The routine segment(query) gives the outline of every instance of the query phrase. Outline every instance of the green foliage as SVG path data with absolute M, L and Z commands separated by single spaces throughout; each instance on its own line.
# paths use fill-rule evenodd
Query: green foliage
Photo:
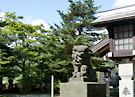
M 4 19 L 7 24 L 2 28 L 1 29 L 2 34 L 7 35 L 11 41 L 12 38 L 12 41 L 2 43 L 4 44 L 6 48 L 5 49 L 10 48 L 7 50 L 11 53 L 7 53 L 1 52 L 1 60 L 2 60 L 4 60 L 2 64 L 2 61 L 1 61 L 1 65 L 4 64 L 4 68 L 1 69 L 4 75 L 2 76 L 6 76 L 13 79 L 15 78 L 17 79 L 15 82 L 20 85 L 19 86 L 22 92 L 29 92 L 37 89 L 46 92 L 50 91 L 50 87 L 47 86 L 50 84 L 50 76 L 53 74 L 56 78 L 56 82 L 60 80 L 60 79 L 63 81 L 67 81 L 67 72 L 65 63 L 66 64 L 70 64 L 67 61 L 70 59 L 66 56 L 60 56 L 63 51 L 64 46 L 60 41 L 59 36 L 55 37 L 50 31 L 46 31 L 42 29 L 42 25 L 36 26 L 32 26 L 28 24 L 24 24 L 20 21 L 19 20 L 20 18 L 13 13 L 6 12 L 5 19 Z M 13 72 L 5 74 L 6 70 L 7 72 L 9 70 Z M 56 89 L 54 90 L 58 91 L 58 87 L 56 84 Z M 63 62 L 63 58 L 68 60 Z M 10 57 L 3 57 L 7 55 Z M 2 35 L 2 38 L 7 39 L 3 37 Z M 21 74 L 21 78 L 19 77 Z M 41 31 L 40 32 L 40 33 L 37 32 Z M 3 50 L 5 50 L 4 49 L 0 49 Z
M 104 62 L 98 57 L 94 57 L 96 56 L 92 57 L 91 56 L 90 63 L 94 69 L 99 69 L 103 66 L 101 64 Z
M 0 97 L 9 97 L 5 95 L 4 95 L 0 95 Z
M 63 21 L 66 25 L 65 25 L 68 29 L 68 27 L 72 30 L 76 32 L 75 30 L 77 30 L 79 33 L 79 35 L 82 35 L 82 33 L 85 27 L 85 29 L 90 29 L 92 28 L 90 24 L 95 18 L 96 20 L 96 17 L 94 16 L 98 8 L 99 7 L 95 7 L 94 5 L 94 1 L 92 0 L 76 0 L 78 1 L 74 1 L 70 2 L 70 4 L 68 12 L 64 14 L 64 13 L 59 10 L 60 11 L 58 11 Z M 72 34 L 75 35 L 75 34 L 76 33 Z
M 105 66 L 104 67 L 112 69 L 114 69 L 117 65 L 115 61 L 109 60 L 111 61 L 105 61 L 101 64 Z
M 56 94 L 60 94 L 59 89 L 60 89 L 60 85 L 61 81 L 59 80 L 57 81 L 54 82 L 54 87 L 55 91 L 54 89 L 55 93 Z
M 64 69 L 60 69 L 60 71 L 67 70 L 68 74 L 68 78 L 69 77 L 71 76 L 71 72 L 73 67 L 72 66 L 72 60 L 71 56 L 72 52 L 72 49 L 74 45 L 88 45 L 90 48 L 93 44 L 93 43 L 99 39 L 100 39 L 100 34 L 95 33 L 90 30 L 94 27 L 91 26 L 91 22 L 96 19 L 95 14 L 98 8 L 97 5 L 95 8 L 94 3 L 94 1 L 92 0 L 79 0 L 75 1 L 69 1 L 70 4 L 68 9 L 67 13 L 65 13 L 62 11 L 58 10 L 58 12 L 62 19 L 61 25 L 53 24 L 56 26 L 51 26 L 52 30 L 51 36 L 55 37 L 55 41 L 59 41 L 57 47 L 56 44 L 58 43 L 54 42 L 54 48 L 58 48 L 59 50 L 57 60 L 59 60 L 54 62 L 61 63 L 56 66 L 58 67 L 59 65 L 64 66 L 65 70 Z M 54 55 L 57 56 L 57 54 Z M 68 66 L 68 70 L 67 68 Z
M 51 26 L 52 31 L 47 31 L 43 29 L 43 25 L 33 26 L 29 24 L 25 24 L 19 20 L 24 18 L 22 17 L 24 16 L 17 16 L 13 13 L 7 12 L 5 15 L 5 19 L 1 22 L 0 35 L 0 76 L 3 77 L 7 77 L 10 79 L 14 79 L 14 83 L 19 84 L 19 88 L 20 88 L 22 92 L 41 91 L 45 92 L 49 92 L 50 90 L 50 84 L 51 78 L 50 80 L 51 75 L 54 75 L 55 79 L 55 92 L 59 92 L 59 86 L 60 82 L 64 82 L 68 81 L 68 78 L 71 77 L 73 69 L 72 63 L 72 59 L 71 55 L 72 53 L 72 49 L 74 45 L 87 45 L 90 47 L 92 46 L 94 42 L 101 38 L 100 35 L 102 35 L 91 31 L 92 28 L 91 23 L 95 18 L 96 20 L 95 14 L 98 8 L 94 6 L 94 4 L 93 0 L 80 0 L 76 1 L 69 2 L 70 4 L 67 14 L 62 11 L 58 11 L 62 19 L 61 25 L 53 24 L 56 26 Z M 103 63 L 100 59 L 93 57 L 91 59 L 91 63 L 93 67 L 98 68 L 99 64 Z
M 21 74 L 22 75 L 22 79 L 20 79 L 20 85 L 21 90 L 26 91 L 30 91 L 31 87 L 35 85 L 37 81 L 35 82 L 36 79 L 34 79 L 34 69 L 32 72 L 31 68 L 34 68 L 37 64 L 36 60 L 39 55 L 39 53 L 37 49 L 38 48 L 41 46 L 37 41 L 36 38 L 42 36 L 42 37 L 46 35 L 38 34 L 38 32 L 37 31 L 42 29 L 41 26 L 32 26 L 28 24 L 23 24 L 21 21 L 17 20 L 24 17 L 20 16 L 16 17 L 15 13 L 11 13 L 7 12 L 5 15 L 5 19 L 6 25 L 2 28 L 0 29 L 1 31 L 1 47 L 0 51 L 1 55 L 0 57 L 1 69 L 1 76 L 6 76 L 10 78 L 14 78 Z M 44 31 L 43 29 L 42 31 Z M 8 72 L 9 71 L 11 72 Z

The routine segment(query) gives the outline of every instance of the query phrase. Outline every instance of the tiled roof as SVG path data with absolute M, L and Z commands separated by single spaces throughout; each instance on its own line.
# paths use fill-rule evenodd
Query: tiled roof
M 91 23 L 94 25 L 98 25 L 96 24 L 100 25 L 98 24 L 110 23 L 111 22 L 123 20 L 135 18 L 135 5 L 131 5 L 133 6 L 129 6 L 116 9 L 105 11 L 98 13 L 98 17 L 99 15 L 98 19 L 97 19 Z
M 106 37 L 106 38 L 102 40 L 91 48 L 91 51 L 94 53 L 98 52 L 100 50 L 106 46 L 107 45 L 109 45 L 109 37 Z

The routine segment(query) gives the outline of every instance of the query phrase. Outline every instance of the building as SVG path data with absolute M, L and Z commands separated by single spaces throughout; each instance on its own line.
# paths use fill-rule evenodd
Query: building
M 98 18 L 94 21 L 91 24 L 97 28 L 105 27 L 107 29 L 109 33 L 109 37 L 106 38 L 94 46 L 93 46 L 91 50 L 95 53 L 99 54 L 102 57 L 106 55 L 111 59 L 115 61 L 119 64 L 119 76 L 120 76 L 122 80 L 119 83 L 119 97 L 123 97 L 126 96 L 130 97 L 134 97 L 134 77 L 135 73 L 134 71 L 135 65 L 134 67 L 135 61 L 135 5 L 130 5 L 132 6 L 128 6 L 110 10 L 105 11 L 101 12 L 98 13 Z

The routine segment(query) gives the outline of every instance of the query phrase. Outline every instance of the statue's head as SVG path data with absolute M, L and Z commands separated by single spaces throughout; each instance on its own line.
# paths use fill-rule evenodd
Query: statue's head
M 75 65 L 83 65 L 88 63 L 89 61 L 89 56 L 88 51 L 89 53 L 88 46 L 82 45 L 76 45 L 78 46 L 74 46 L 73 49 L 72 53 L 73 63 Z

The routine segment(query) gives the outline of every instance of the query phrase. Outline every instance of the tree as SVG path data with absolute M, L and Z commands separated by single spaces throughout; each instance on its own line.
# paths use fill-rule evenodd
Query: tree
M 55 24 L 55 28 L 54 26 L 50 27 L 53 29 L 53 36 L 59 40 L 63 46 L 64 47 L 60 49 L 62 49 L 61 52 L 63 55 L 62 54 L 62 59 L 65 60 L 69 59 L 70 63 L 72 59 L 68 56 L 71 56 L 72 52 L 72 49 L 74 45 L 82 45 L 80 44 L 88 45 L 90 48 L 93 44 L 93 43 L 99 39 L 100 39 L 100 34 L 98 34 L 90 30 L 94 27 L 91 26 L 91 22 L 96 19 L 95 14 L 97 10 L 99 7 L 95 6 L 97 7 L 94 6 L 94 1 L 92 0 L 80 0 L 72 1 L 72 3 L 71 0 L 68 2 L 70 3 L 69 8 L 66 14 L 62 11 L 58 10 L 58 12 L 60 15 L 62 19 L 61 25 L 59 25 Z M 64 56 L 66 57 L 63 57 Z
M 37 62 L 40 64 L 36 67 L 41 71 L 36 72 L 39 73 L 41 74 L 39 74 L 42 81 L 43 81 L 42 86 L 45 86 L 43 87 L 47 89 L 46 90 L 50 91 L 50 86 L 48 88 L 48 85 L 50 85 L 50 77 L 52 75 L 56 76 L 55 77 L 55 81 L 56 83 L 60 81 L 61 79 L 61 81 L 65 81 L 65 78 L 67 82 L 67 70 L 65 68 L 65 63 L 69 61 L 65 60 L 67 61 L 60 59 L 63 57 L 62 53 L 61 53 L 63 49 L 63 45 L 62 44 L 58 38 L 57 36 L 54 36 L 52 31 L 46 33 L 47 35 L 47 37 L 46 38 L 42 37 L 40 37 L 37 39 L 38 41 L 41 45 L 38 50 L 39 50 L 40 54 L 41 55 L 37 58 Z M 57 91 L 56 88 L 55 90 Z M 62 76 L 63 75 L 65 76 Z
M 49 91 L 50 76 L 53 75 L 55 76 L 55 90 L 58 91 L 59 86 L 57 85 L 61 82 L 66 82 L 71 75 L 71 74 L 73 70 L 71 53 L 72 55 L 72 49 L 74 45 L 88 45 L 90 48 L 96 40 L 100 39 L 100 34 L 95 33 L 90 30 L 92 29 L 91 22 L 96 18 L 94 14 L 95 14 L 98 8 L 99 7 L 94 7 L 94 3 L 93 0 L 83 0 L 73 1 L 69 0 L 70 5 L 67 14 L 62 11 L 58 11 L 62 19 L 61 25 L 59 25 L 55 24 L 55 26 L 51 26 L 52 31 L 45 31 L 42 26 L 42 25 L 37 26 L 33 26 L 29 24 L 25 24 L 19 20 L 24 18 L 21 16 L 16 16 L 15 13 L 11 13 L 7 12 L 4 20 L 5 26 L 1 27 L 0 29 L 2 33 L 1 34 L 2 39 L 8 39 L 9 37 L 9 41 L 5 42 L 3 47 L 6 46 L 5 50 L 7 50 L 5 54 L 4 48 L 1 54 L 0 59 L 3 63 L 8 69 L 9 70 L 13 69 L 11 70 L 15 73 L 15 77 L 19 75 L 23 77 L 20 80 L 20 87 L 24 92 L 26 91 L 30 91 L 34 90 L 38 87 L 43 89 L 44 91 L 44 88 Z M 9 75 L 9 76 L 13 78 L 14 76 Z M 5 58 L 4 56 L 9 56 Z M 8 51 L 10 51 L 10 53 L 7 52 Z
M 11 63 L 13 63 L 12 59 L 13 59 L 12 49 L 9 47 L 7 46 L 9 45 L 15 40 L 13 38 L 9 36 L 4 33 L 3 34 L 4 30 L 2 28 L 6 26 L 8 24 L 4 21 L 1 21 L 0 23 L 0 27 L 3 27 L 1 28 L 0 29 L 0 76 L 1 84 L 0 82 L 1 93 L 3 89 L 2 86 L 2 78 L 6 76 L 7 76 L 11 79 L 14 78 L 15 75 L 13 67 L 15 65 Z M 12 83 L 9 85 L 12 86 Z
M 80 0 L 72 1 L 70 0 L 69 3 L 70 3 L 69 8 L 66 14 L 62 11 L 58 10 L 58 12 L 62 19 L 61 25 L 53 24 L 56 25 L 51 27 L 53 30 L 53 35 L 61 42 L 63 46 L 62 50 L 63 55 L 71 55 L 72 53 L 72 49 L 74 45 L 88 45 L 90 48 L 93 44 L 93 43 L 101 38 L 99 34 L 92 31 L 90 30 L 94 28 L 91 26 L 91 22 L 96 19 L 95 14 L 97 10 L 99 7 L 95 6 L 97 7 L 94 6 L 94 1 L 92 0 Z M 66 60 L 69 56 L 65 58 Z M 69 57 L 70 61 L 71 61 L 71 56 L 70 59 Z
M 62 21 L 60 25 L 56 24 L 53 25 L 55 26 L 51 26 L 52 31 L 51 33 L 52 39 L 54 38 L 52 47 L 53 47 L 54 50 L 58 49 L 59 51 L 54 55 L 59 57 L 54 59 L 54 63 L 50 66 L 55 67 L 55 72 L 57 68 L 57 72 L 62 74 L 61 77 L 66 79 L 60 81 L 68 81 L 67 79 L 73 74 L 71 74 L 73 70 L 72 61 L 72 56 L 71 58 L 72 53 L 72 49 L 74 45 L 88 45 L 90 49 L 90 47 L 94 44 L 93 43 L 99 39 L 100 39 L 100 34 L 98 34 L 90 30 L 94 28 L 94 27 L 91 26 L 91 22 L 96 19 L 95 14 L 99 7 L 95 6 L 97 7 L 94 6 L 94 1 L 92 0 L 79 0 L 73 1 L 69 0 L 70 5 L 69 6 L 67 13 L 65 13 L 62 11 L 58 10 L 58 12 L 61 17 Z M 64 76 L 65 73 L 68 76 Z M 61 78 L 59 77 L 58 77 L 59 79 Z M 56 42 L 57 40 L 57 44 Z M 91 55 L 91 52 L 90 53 Z
M 98 38 L 99 40 L 99 34 L 93 32 L 90 30 L 94 27 L 91 26 L 91 22 L 96 19 L 95 14 L 99 7 L 95 6 L 97 7 L 94 6 L 94 1 L 92 0 L 77 0 L 74 2 L 75 1 L 70 2 L 70 5 L 68 10 L 67 13 L 65 13 L 62 11 L 58 10 L 58 12 L 60 15 L 63 21 L 61 24 L 62 24 L 62 28 L 63 28 L 61 32 L 64 34 L 69 35 L 72 37 L 74 37 L 74 41 L 76 44 L 80 44 L 80 42 L 78 43 L 76 42 L 81 41 L 84 43 L 85 42 L 95 42 Z M 59 28 L 58 25 L 57 28 Z
M 7 43 L 7 41 L 4 45 L 8 48 L 5 48 L 5 50 L 9 51 L 10 48 L 10 53 L 7 53 L 10 58 L 11 56 L 10 60 L 6 59 L 7 60 L 3 59 L 4 57 L 5 56 L 1 56 L 1 57 L 3 60 L 3 63 L 6 68 L 4 67 L 2 71 L 4 70 L 7 71 L 12 69 L 12 73 L 8 71 L 6 75 L 5 72 L 3 76 L 7 76 L 10 79 L 9 82 L 12 83 L 14 78 L 19 76 L 19 78 L 22 77 L 19 81 L 21 90 L 24 92 L 33 91 L 31 90 L 36 90 L 36 88 L 41 89 L 45 87 L 48 88 L 47 90 L 49 91 L 48 84 L 49 82 L 50 84 L 50 77 L 53 73 L 54 74 L 57 76 L 61 73 L 57 74 L 57 66 L 55 66 L 55 61 L 59 60 L 58 55 L 59 54 L 61 50 L 59 49 L 55 49 L 60 43 L 57 39 L 56 37 L 52 36 L 51 32 L 47 31 L 44 30 L 42 26 L 43 25 L 36 26 L 32 26 L 29 24 L 25 24 L 20 21 L 20 17 L 18 17 L 14 14 L 16 13 L 12 13 L 6 12 L 4 21 L 5 19 L 6 24 L 5 26 L 1 28 L 1 34 L 2 34 L 10 39 L 12 39 L 11 43 Z M 60 64 L 58 68 L 62 68 Z M 4 54 L 2 51 L 1 55 Z M 3 35 L 1 39 L 4 38 Z M 42 85 L 46 84 L 45 85 L 45 86 Z
M 36 37 L 39 37 L 41 34 L 37 32 L 39 31 L 43 32 L 42 25 L 36 26 L 32 26 L 29 24 L 25 24 L 18 20 L 23 18 L 19 16 L 18 18 L 15 14 L 16 13 L 11 13 L 7 12 L 5 15 L 5 19 L 4 19 L 7 25 L 0 29 L 3 31 L 1 33 L 6 36 L 13 40 L 10 44 L 6 43 L 5 42 L 6 48 L 7 46 L 6 50 L 8 50 L 7 47 L 8 48 L 11 49 L 12 57 L 11 55 L 12 60 L 8 61 L 9 66 L 15 69 L 14 70 L 14 71 L 17 70 L 20 72 L 18 73 L 22 75 L 22 80 L 20 82 L 21 88 L 25 93 L 25 91 L 29 91 L 31 89 L 31 85 L 33 84 L 30 79 L 33 73 L 30 72 L 35 72 L 31 70 L 32 65 L 33 67 L 37 65 L 36 61 L 35 61 L 37 56 L 39 56 L 39 52 L 37 52 L 36 48 L 41 45 L 36 41 Z M 13 75 L 17 74 L 17 72 L 15 73 L 16 74 L 12 73 Z M 17 76 L 17 75 L 13 77 L 12 78 L 12 79 Z M 3 55 L 2 58 L 4 58 Z M 11 73 L 10 75 L 11 77 Z M 9 53 L 8 54 L 9 56 Z

